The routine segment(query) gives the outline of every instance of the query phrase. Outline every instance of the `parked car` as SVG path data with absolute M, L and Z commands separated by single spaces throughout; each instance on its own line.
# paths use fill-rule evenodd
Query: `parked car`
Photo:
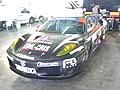
M 7 56 L 11 70 L 20 75 L 31 78 L 36 78 L 55 79 L 68 78 L 78 73 L 81 65 L 82 64 L 89 60 L 89 56 L 100 44 L 105 38 L 106 32 L 106 28 L 107 24 L 105 20 L 101 20 L 104 22 L 100 23 L 95 17 L 96 16 L 88 16 L 86 17 L 57 17 L 47 21 L 41 28 L 38 32 L 34 32 L 33 34 L 26 34 L 16 39 L 15 40 L 7 50 L 8 56 Z
M 34 24 L 34 23 L 39 21 L 43 23 L 44 22 L 48 19 L 47 13 L 43 13 L 40 9 L 40 11 L 35 10 L 34 12 L 34 10 L 30 10 L 24 7 L 21 7 L 19 11 L 21 12 L 17 14 L 19 15 L 15 18 L 17 21 L 18 22 L 21 24 Z

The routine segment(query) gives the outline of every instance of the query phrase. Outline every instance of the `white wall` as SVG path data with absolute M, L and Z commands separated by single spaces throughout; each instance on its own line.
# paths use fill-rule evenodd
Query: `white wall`
M 72 1 L 70 0 L 2 0 L 5 2 L 3 3 L 7 5 L 6 6 L 3 10 L 0 6 L 0 12 L 4 15 L 0 15 L 1 16 L 6 16 L 8 18 L 13 18 L 17 16 L 20 12 L 20 7 L 25 7 L 27 8 L 33 13 L 39 14 L 44 13 L 53 14 L 51 15 L 55 14 L 53 15 L 58 14 L 62 14 L 66 13 L 65 7 L 67 6 L 69 1 Z M 79 1 L 81 6 L 82 6 L 83 2 L 83 0 L 77 0 Z M 71 0 L 73 1 L 75 0 Z

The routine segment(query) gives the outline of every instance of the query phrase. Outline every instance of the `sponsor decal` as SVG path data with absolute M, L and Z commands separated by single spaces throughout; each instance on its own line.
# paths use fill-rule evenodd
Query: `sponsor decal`
M 99 29 L 99 26 L 94 26 L 92 30 L 93 31 L 95 32 L 96 31 Z
M 26 55 L 20 54 L 16 54 L 18 57 L 27 59 L 32 60 L 34 60 L 34 57 L 31 57 Z M 26 62 L 22 61 L 21 60 L 21 65 Z
M 49 67 L 54 66 L 58 66 L 60 64 L 58 62 L 54 62 L 48 63 L 38 62 L 37 65 L 37 67 Z
M 38 45 L 32 44 L 27 44 L 21 49 L 25 50 L 29 50 L 27 49 L 32 50 L 45 52 L 48 52 L 50 48 L 50 46 L 49 45 L 45 45 L 39 44 Z
M 63 61 L 63 68 L 65 69 L 75 67 L 77 65 L 77 61 L 76 58 L 69 58 L 71 59 L 67 59 Z
M 29 49 L 33 50 L 33 47 L 36 45 L 34 44 L 25 44 L 25 45 L 22 49 L 26 50 Z
M 48 44 L 52 44 L 52 40 L 51 42 L 48 38 L 50 37 L 46 36 L 43 36 L 39 37 L 35 40 L 38 41 L 41 43 Z
M 38 44 L 40 45 L 38 45 L 32 48 L 35 50 L 46 52 L 50 49 L 50 46 L 44 45 Z
M 27 73 L 36 74 L 36 72 L 35 68 L 32 68 L 21 66 L 17 64 L 15 64 L 16 68 L 17 69 L 23 72 Z
M 23 61 L 20 61 L 21 66 L 25 67 L 26 64 L 25 63 L 27 62 Z

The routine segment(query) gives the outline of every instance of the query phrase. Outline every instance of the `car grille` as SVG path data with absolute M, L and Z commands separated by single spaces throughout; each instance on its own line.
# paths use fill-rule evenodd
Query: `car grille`
M 51 67 L 35 67 L 34 64 L 28 63 L 30 64 L 26 63 L 27 64 L 29 64 L 26 66 L 30 67 L 30 65 L 34 67 L 35 68 L 36 68 L 36 72 L 39 74 L 42 74 L 46 76 L 58 76 L 62 74 L 63 74 L 62 71 L 62 67 L 58 66 Z M 9 63 L 10 67 L 15 68 L 16 68 L 15 64 L 16 63 L 12 61 L 8 58 Z
M 50 77 L 50 75 L 53 76 L 57 76 L 62 74 L 62 70 L 61 70 L 60 66 L 55 66 L 57 67 L 41 67 L 37 69 L 37 72 L 40 73 L 46 73 L 45 76 L 49 75 Z

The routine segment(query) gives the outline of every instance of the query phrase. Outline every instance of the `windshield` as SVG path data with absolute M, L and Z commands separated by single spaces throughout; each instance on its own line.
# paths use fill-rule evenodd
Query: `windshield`
M 82 23 L 78 23 L 77 21 L 67 20 L 51 20 L 47 22 L 46 23 L 43 27 L 42 27 L 40 31 L 42 32 L 55 33 L 68 34 L 79 34 L 84 32 L 84 24 Z

